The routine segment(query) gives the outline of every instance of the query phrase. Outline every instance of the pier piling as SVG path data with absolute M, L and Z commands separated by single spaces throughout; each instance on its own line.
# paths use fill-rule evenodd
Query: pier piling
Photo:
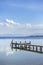
M 42 50 L 43 46 L 37 45 L 32 45 L 31 43 L 27 43 L 25 40 L 25 43 L 22 43 L 20 40 L 20 43 L 17 43 L 17 40 L 14 44 L 14 42 L 11 42 L 11 48 L 17 48 L 22 49 L 26 49 L 30 51 L 33 51 L 42 53 L 43 51 Z M 40 48 L 39 50 L 37 49 Z M 31 49 L 31 47 L 32 47 L 32 48 Z M 35 48 L 36 48 L 36 49 L 35 50 Z

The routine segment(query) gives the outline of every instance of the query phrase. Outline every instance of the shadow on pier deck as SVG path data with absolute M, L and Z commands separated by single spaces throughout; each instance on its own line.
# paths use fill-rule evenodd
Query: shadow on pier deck
M 11 45 L 10 45 L 12 49 L 18 49 L 22 50 L 35 52 L 39 53 L 43 53 L 43 46 L 37 45 L 32 45 L 30 41 L 28 44 L 25 40 L 25 43 L 22 43 L 20 40 L 20 43 L 14 42 L 16 43 L 11 42 Z

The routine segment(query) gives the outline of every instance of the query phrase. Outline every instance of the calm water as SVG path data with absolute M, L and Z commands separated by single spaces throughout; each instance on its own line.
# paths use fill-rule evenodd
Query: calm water
M 41 54 L 33 52 L 28 51 L 20 50 L 13 49 L 13 51 L 10 47 L 10 44 L 12 39 L 0 39 L 0 65 L 43 65 L 43 54 Z M 43 39 L 18 39 L 14 39 L 14 41 L 19 41 L 17 42 L 21 41 L 24 42 L 26 40 L 27 42 L 31 41 L 31 44 L 35 44 L 36 46 L 36 44 L 43 45 Z

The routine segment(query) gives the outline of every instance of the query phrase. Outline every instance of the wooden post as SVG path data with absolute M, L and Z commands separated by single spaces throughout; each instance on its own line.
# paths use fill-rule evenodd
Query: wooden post
M 17 42 L 16 40 L 15 47 L 17 47 Z
M 29 41 L 29 44 L 31 44 L 31 41 Z
M 19 44 L 17 46 L 19 49 Z
M 36 53 L 38 50 L 37 45 L 36 47 Z
M 33 46 L 33 52 L 34 50 L 34 44 Z
M 40 52 L 42 52 L 42 46 L 40 46 Z
M 20 46 L 19 44 L 20 48 L 22 48 L 21 41 L 20 42 Z
M 26 41 L 25 42 L 26 44 Z
M 13 39 L 11 42 L 11 46 L 13 49 Z
M 20 43 L 21 45 L 21 40 Z
M 17 44 L 17 41 L 16 42 Z
M 20 46 L 21 50 L 23 48 L 21 43 Z
M 27 45 L 24 45 L 24 48 L 27 48 Z
M 30 44 L 29 46 L 29 50 L 31 50 Z

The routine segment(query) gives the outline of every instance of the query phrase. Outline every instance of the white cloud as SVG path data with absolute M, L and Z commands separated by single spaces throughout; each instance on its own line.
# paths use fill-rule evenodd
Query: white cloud
M 31 35 L 35 33 L 36 33 L 36 34 L 40 32 L 40 34 L 43 33 L 43 24 L 36 24 L 26 23 L 24 24 L 18 23 L 12 20 L 7 19 L 3 22 L 0 22 L 0 34 L 9 34 L 22 35 Z
M 6 19 L 6 21 L 5 19 L 6 23 L 13 25 L 18 26 L 21 24 L 19 23 L 18 23 L 12 20 Z
M 7 23 L 4 24 L 9 27 L 11 26 Z
M 7 23 L 14 24 L 16 23 L 11 20 L 7 19 L 5 20 Z

